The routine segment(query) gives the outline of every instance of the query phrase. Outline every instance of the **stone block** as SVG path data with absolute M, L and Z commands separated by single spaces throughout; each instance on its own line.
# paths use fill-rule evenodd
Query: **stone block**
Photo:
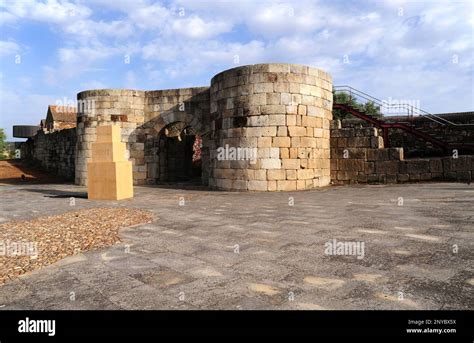
M 253 86 L 253 92 L 256 93 L 272 93 L 274 89 L 273 87 L 273 83 L 267 82 L 269 83 L 255 83 Z
M 297 182 L 292 180 L 284 180 L 280 181 L 277 181 L 277 190 L 280 191 L 293 191 L 297 190 Z
M 272 170 L 268 170 L 267 173 L 267 179 L 270 180 L 274 181 L 277 180 L 285 180 L 286 178 L 285 170 L 283 169 L 274 169 Z
M 289 180 L 296 180 L 297 178 L 297 170 L 288 170 L 287 168 L 286 173 L 286 178 Z
M 411 174 L 415 174 L 428 173 L 430 169 L 430 167 L 429 160 L 424 160 L 420 159 L 418 160 L 408 160 L 406 161 L 407 165 L 407 173 L 410 174 L 410 178 L 411 178 Z
M 268 116 L 269 118 L 269 126 L 285 126 L 286 124 L 286 115 L 284 114 L 272 114 Z
M 260 161 L 260 165 L 262 169 L 280 169 L 282 165 L 282 160 L 280 159 L 272 158 L 269 158 L 265 159 L 261 159 Z
M 299 159 L 281 159 L 281 167 L 284 169 L 299 169 L 300 167 L 300 163 Z
M 443 164 L 441 159 L 437 158 L 431 158 L 429 162 L 429 169 L 431 173 L 443 173 Z
M 258 140 L 258 145 L 257 143 L 258 148 L 270 148 L 272 145 L 272 137 L 259 137 Z
M 305 127 L 295 126 L 289 126 L 288 128 L 289 136 L 292 137 L 306 136 L 306 131 Z
M 287 105 L 286 103 L 284 104 L 281 101 L 281 97 L 280 93 L 266 93 L 267 98 L 266 100 L 267 106 L 270 105 L 281 105 L 279 104 Z
M 247 189 L 250 191 L 267 191 L 268 189 L 268 185 L 267 181 L 250 180 L 247 184 Z
M 290 137 L 274 137 L 272 142 L 272 146 L 275 147 L 287 147 L 289 148 L 291 146 L 291 142 Z
M 305 105 L 298 105 L 297 110 L 298 115 L 306 115 L 307 113 L 307 106 Z
M 297 172 L 297 179 L 300 180 L 312 179 L 314 176 L 314 170 L 312 169 L 298 169 Z

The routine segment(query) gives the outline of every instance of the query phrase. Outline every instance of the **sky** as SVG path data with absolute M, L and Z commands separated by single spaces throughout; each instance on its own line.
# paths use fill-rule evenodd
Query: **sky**
M 474 41 L 474 1 L 402 1 L 392 0 L 342 1 L 298 0 L 294 1 L 202 0 L 161 1 L 143 0 L 49 0 L 42 1 L 18 0 L 0 0 L 0 127 L 5 129 L 10 141 L 14 124 L 37 125 L 45 117 L 48 104 L 67 104 L 75 101 L 77 92 L 89 89 L 116 88 L 152 90 L 209 85 L 212 76 L 223 70 L 246 64 L 278 62 L 303 64 L 324 69 L 333 76 L 334 85 L 349 85 L 383 100 L 408 101 L 431 113 L 474 111 L 473 61 Z

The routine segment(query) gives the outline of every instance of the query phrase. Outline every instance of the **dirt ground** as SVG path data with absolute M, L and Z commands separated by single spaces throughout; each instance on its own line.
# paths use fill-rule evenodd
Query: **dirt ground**
M 19 160 L 0 160 L 0 184 L 29 184 L 36 183 L 34 184 L 43 183 L 63 183 L 65 180 L 61 178 L 47 173 L 43 171 L 37 166 L 30 164 L 24 162 Z

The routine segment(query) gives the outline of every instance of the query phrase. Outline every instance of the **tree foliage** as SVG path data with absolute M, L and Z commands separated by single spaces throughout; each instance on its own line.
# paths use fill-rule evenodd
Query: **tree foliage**
M 7 147 L 6 139 L 6 135 L 3 128 L 0 128 L 0 159 L 3 159 L 5 155 L 5 151 Z
M 341 103 L 348 104 L 352 107 L 368 115 L 375 116 L 373 117 L 379 118 L 383 116 L 380 110 L 380 106 L 377 105 L 371 101 L 368 101 L 364 103 L 360 102 L 354 97 L 345 92 L 333 92 L 333 99 L 334 103 Z M 343 120 L 341 119 L 349 118 L 353 115 L 343 110 L 339 109 L 333 109 L 333 118 Z

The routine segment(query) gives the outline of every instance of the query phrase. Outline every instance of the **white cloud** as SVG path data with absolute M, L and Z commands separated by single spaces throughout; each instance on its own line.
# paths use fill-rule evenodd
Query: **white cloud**
M 86 37 L 94 39 L 104 36 L 118 38 L 123 38 L 130 37 L 135 31 L 134 26 L 130 23 L 125 21 L 119 20 L 109 22 L 88 20 L 80 20 L 70 23 L 72 24 L 64 26 L 64 31 L 68 34 L 75 35 L 79 37 Z
M 179 34 L 189 38 L 198 39 L 204 39 L 216 36 L 226 32 L 230 31 L 232 27 L 231 23 L 222 21 L 205 21 L 199 17 L 193 16 L 188 18 L 176 20 L 172 23 L 172 27 L 173 31 Z
M 471 2 L 392 1 L 328 2 L 309 0 L 255 2 L 250 0 L 232 1 L 201 1 L 181 0 L 162 2 L 117 0 L 63 1 L 45 1 L 42 8 L 38 2 L 24 0 L 3 5 L 7 13 L 0 20 L 7 23 L 24 20 L 34 20 L 48 23 L 55 34 L 60 33 L 62 45 L 56 46 L 55 55 L 43 69 L 47 83 L 59 87 L 65 80 L 93 88 L 103 85 L 130 85 L 140 88 L 150 85 L 155 89 L 208 83 L 214 73 L 237 65 L 267 62 L 285 62 L 307 64 L 322 68 L 332 73 L 336 84 L 346 83 L 383 97 L 398 94 L 417 94 L 427 105 L 430 100 L 442 108 L 441 99 L 468 99 L 457 102 L 445 101 L 455 108 L 468 107 L 472 89 L 473 15 Z M 92 76 L 99 84 L 78 77 L 94 70 L 104 70 L 116 59 L 123 59 L 124 54 L 133 55 L 131 66 L 119 76 L 112 72 Z M 52 18 L 51 9 L 59 8 L 58 18 Z M 69 10 L 78 7 L 77 14 L 72 18 Z M 343 63 L 343 55 L 348 55 L 351 63 Z M 459 63 L 453 64 L 453 55 L 459 56 Z
M 15 54 L 15 53 L 19 52 L 20 48 L 18 44 L 14 42 L 10 41 L 0 41 L 0 57 L 11 55 Z
M 18 1 L 14 0 L 7 0 L 0 5 L 8 14 L 9 21 L 13 21 L 13 16 L 16 20 L 25 19 L 36 20 L 38 21 L 52 23 L 62 23 L 77 20 L 88 17 L 91 13 L 91 10 L 85 6 L 67 1 L 48 0 L 45 2 L 30 0 L 22 0 Z

